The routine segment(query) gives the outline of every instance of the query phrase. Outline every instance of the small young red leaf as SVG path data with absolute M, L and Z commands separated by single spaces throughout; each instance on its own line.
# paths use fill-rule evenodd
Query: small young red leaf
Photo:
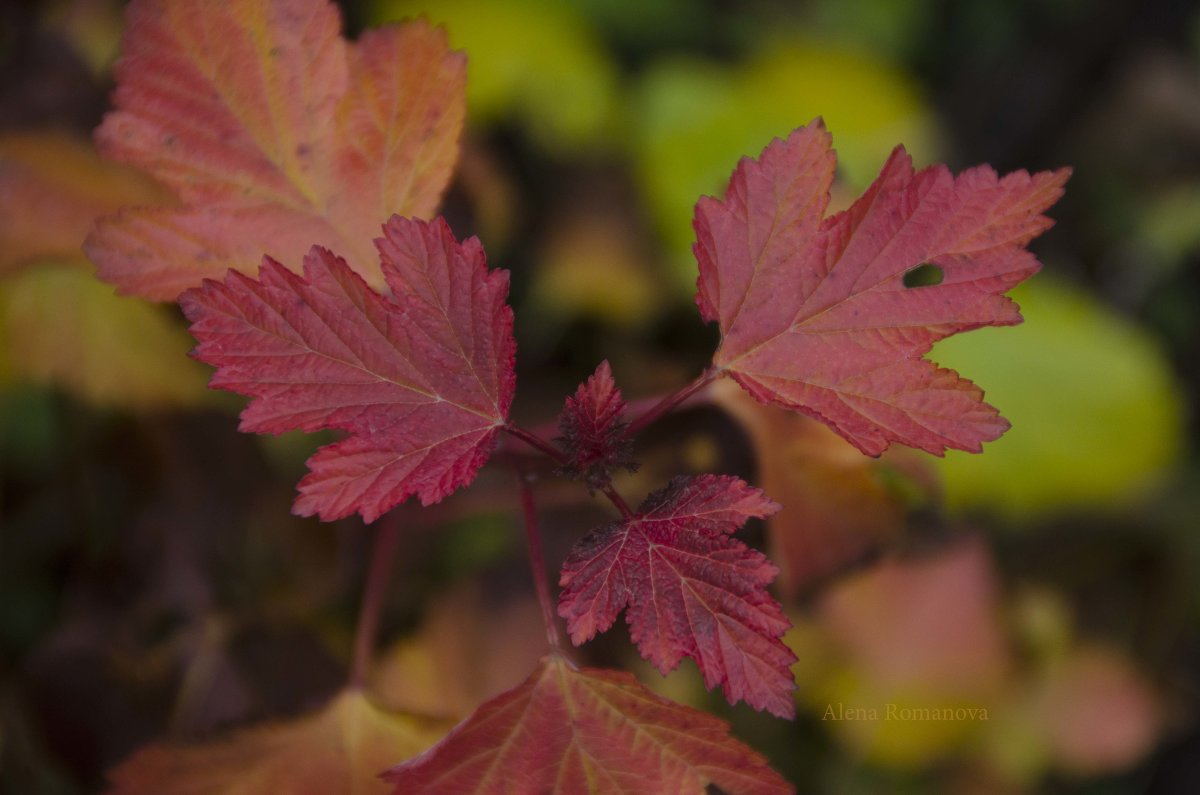
M 575 546 L 562 568 L 559 612 L 567 621 L 573 642 L 578 645 L 611 627 L 619 612 L 628 606 L 626 617 L 639 652 L 664 674 L 674 669 L 685 655 L 695 659 L 709 689 L 721 682 L 729 702 L 743 701 L 786 718 L 794 715 L 794 682 L 788 667 L 797 659 L 779 638 L 790 626 L 779 605 L 765 590 L 778 572 L 765 556 L 730 537 L 748 518 L 769 516 L 780 508 L 760 491 L 731 476 L 678 477 L 648 497 L 633 517 L 593 530 Z
M 621 467 L 635 472 L 637 466 L 631 461 L 632 445 L 625 432 L 628 424 L 621 420 L 626 404 L 613 379 L 609 363 L 605 360 L 585 383 L 581 384 L 574 395 L 567 398 L 559 419 L 562 436 L 558 441 L 566 451 L 570 461 L 562 467 L 563 474 L 576 479 L 585 480 L 591 489 L 601 489 L 610 484 L 612 471 Z
M 304 260 L 304 278 L 266 257 L 258 281 L 231 270 L 223 283 L 209 280 L 180 298 L 199 344 L 194 355 L 218 368 L 210 385 L 255 397 L 242 414 L 241 431 L 264 433 L 332 428 L 349 432 L 349 438 L 320 449 L 309 461 L 310 472 L 301 482 L 294 512 L 332 520 L 358 511 L 368 523 L 414 493 L 427 505 L 470 482 L 491 452 L 495 433 L 505 423 L 515 387 L 512 312 L 506 302 L 508 279 L 506 271 L 489 271 L 478 239 L 457 242 L 443 219 L 427 222 L 392 217 L 377 244 L 391 297 L 374 292 L 342 259 L 316 246 Z
M 818 121 L 768 145 L 758 160 L 743 159 L 733 174 L 725 200 L 702 197 L 695 210 L 696 252 L 700 268 L 697 302 L 704 319 L 718 322 L 723 338 L 713 362 L 762 402 L 778 404 L 820 418 L 865 453 L 876 455 L 894 441 L 942 455 L 947 447 L 979 452 L 982 442 L 998 438 L 1009 426 L 974 384 L 921 358 L 939 338 L 983 326 L 1020 323 L 1018 307 L 1002 294 L 1041 267 L 1024 246 L 1053 223 L 1041 213 L 1060 197 L 1069 169 L 1030 175 L 1022 170 L 1000 178 L 990 167 L 977 167 L 955 177 L 942 165 L 915 172 L 902 146 L 896 149 L 873 185 L 847 210 L 824 219 L 836 160 L 823 125 Z M 904 275 L 923 265 L 933 266 L 942 277 L 938 284 L 908 287 Z
M 181 205 L 132 208 L 102 220 L 85 247 L 101 276 L 124 292 L 168 300 L 207 277 L 220 278 L 228 267 L 251 272 L 265 253 L 282 262 L 298 262 L 314 243 L 337 251 L 376 289 L 384 284 L 370 244 L 379 223 L 393 214 L 426 217 L 434 211 L 453 170 L 465 108 L 465 57 L 448 49 L 444 32 L 422 20 L 369 32 L 351 46 L 340 36 L 340 12 L 329 0 L 231 0 L 200 4 L 191 0 L 133 0 L 127 8 L 127 26 L 116 71 L 115 109 L 97 130 L 96 140 L 104 155 L 143 169 L 173 191 Z
M 413 793 L 456 793 L 460 795 L 586 795 L 597 792 L 633 795 L 652 793 L 704 795 L 710 783 L 733 795 L 777 795 L 794 791 L 760 756 L 728 735 L 728 724 L 706 714 L 671 702 L 650 692 L 628 673 L 589 669 L 577 670 L 559 656 L 548 657 L 526 682 L 486 703 L 429 750 L 383 774 L 397 795 Z

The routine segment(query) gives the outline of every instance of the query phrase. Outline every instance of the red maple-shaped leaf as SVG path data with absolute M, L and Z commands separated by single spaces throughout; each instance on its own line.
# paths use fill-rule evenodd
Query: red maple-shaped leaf
M 232 0 L 203 4 L 192 0 L 134 0 L 129 4 L 121 57 L 116 66 L 115 109 L 97 130 L 96 141 L 105 156 L 142 168 L 173 191 L 181 205 L 129 209 L 103 220 L 85 247 L 102 277 L 127 293 L 168 300 L 207 277 L 220 278 L 228 267 L 251 273 L 265 253 L 282 262 L 298 262 L 314 243 L 338 252 L 376 288 L 384 284 L 370 243 L 380 223 L 393 214 L 426 217 L 434 211 L 453 169 L 465 107 L 465 57 L 449 51 L 443 32 L 422 21 L 367 32 L 353 47 L 341 38 L 339 12 L 329 0 Z
M 621 421 L 626 404 L 613 378 L 609 363 L 605 359 L 588 380 L 579 386 L 575 394 L 567 398 L 559 419 L 562 437 L 558 440 L 565 450 L 569 459 L 561 469 L 567 476 L 586 481 L 591 489 L 601 489 L 610 484 L 612 471 L 622 467 L 634 472 L 637 467 L 631 460 L 632 448 L 631 441 L 626 434 L 627 423 Z
M 492 450 L 494 435 L 505 423 L 515 387 L 512 312 L 506 301 L 509 278 L 506 271 L 489 271 L 480 242 L 473 237 L 459 243 L 441 218 L 430 223 L 394 216 L 376 242 L 391 297 L 376 293 L 339 256 L 315 246 L 305 259 L 303 278 L 268 257 L 263 261 L 258 281 L 232 270 L 222 282 L 208 280 L 179 299 L 197 340 L 196 357 L 218 368 L 210 385 L 254 397 L 240 418 L 242 431 L 264 433 L 331 428 L 349 432 L 348 438 L 320 449 L 308 462 L 310 472 L 301 482 L 294 512 L 330 520 L 358 511 L 368 523 L 414 493 L 427 505 L 471 481 Z
M 775 795 L 794 791 L 758 754 L 732 738 L 725 723 L 709 715 L 665 700 L 647 690 L 628 673 L 589 669 L 577 670 L 560 656 L 551 656 L 521 685 L 484 704 L 433 748 L 383 774 L 397 795 L 413 793 L 454 793 L 458 795 L 587 795 L 591 793 L 704 795 L 710 783 L 733 795 Z
M 824 218 L 836 161 L 828 134 L 819 120 L 769 144 L 758 160 L 743 159 L 733 174 L 725 200 L 703 197 L 696 207 L 696 253 L 700 268 L 697 302 L 704 319 L 718 322 L 723 337 L 713 362 L 762 402 L 779 404 L 822 419 L 866 454 L 878 454 L 894 441 L 941 455 L 947 447 L 979 452 L 982 442 L 996 439 L 1009 427 L 974 384 L 921 358 L 938 339 L 977 327 L 1020 323 L 1018 307 L 1002 294 L 1041 267 L 1024 246 L 1053 223 L 1041 213 L 1060 197 L 1069 169 L 1030 175 L 1022 170 L 1000 177 L 986 165 L 953 176 L 943 165 L 914 172 L 909 156 L 898 146 L 871 187 L 846 211 Z M 905 274 L 923 265 L 935 266 L 942 278 L 939 284 L 906 287 Z
M 666 487 L 648 496 L 635 515 L 592 531 L 575 546 L 561 570 L 559 614 L 567 620 L 573 642 L 578 645 L 611 627 L 620 611 L 627 607 L 626 619 L 639 652 L 664 674 L 674 669 L 685 655 L 695 660 L 709 689 L 720 683 L 729 702 L 743 701 L 786 718 L 794 715 L 794 681 L 788 667 L 797 659 L 778 638 L 791 626 L 777 602 L 765 591 L 778 570 L 759 552 L 730 537 L 748 518 L 769 516 L 780 508 L 760 491 L 732 476 L 675 477 Z

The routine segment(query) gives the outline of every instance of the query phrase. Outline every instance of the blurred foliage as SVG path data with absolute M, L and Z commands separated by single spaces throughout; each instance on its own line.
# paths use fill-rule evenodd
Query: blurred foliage
M 475 122 L 484 124 L 506 119 L 520 121 L 537 145 L 566 155 L 579 147 L 599 145 L 607 139 L 615 104 L 615 69 L 586 20 L 568 4 L 538 0 L 440 0 L 431 4 L 405 0 L 375 0 L 369 16 L 373 24 L 423 15 L 447 28 L 452 46 L 470 53 L 468 104 Z
M 193 342 L 181 326 L 159 308 L 133 298 L 116 297 L 111 287 L 100 282 L 80 264 L 57 265 L 41 264 L 0 280 L 0 363 L 0 383 L 15 379 L 62 386 L 95 403 L 140 408 L 167 405 L 196 405 L 208 400 L 204 389 L 207 377 L 203 369 L 186 356 Z
M 1077 642 L 1067 618 L 1050 627 L 1026 625 L 1030 612 L 1063 609 L 1053 596 L 1038 595 L 1044 605 L 1030 605 L 1032 595 L 1019 596 L 1007 605 L 980 539 L 968 536 L 934 556 L 889 563 L 835 585 L 822 595 L 811 619 L 800 618 L 792 634 L 796 649 L 808 652 L 796 666 L 802 702 L 848 745 L 878 764 L 902 769 L 923 769 L 952 758 L 1011 785 L 1030 786 L 1049 768 L 1089 774 L 1127 767 L 1147 752 L 1161 730 L 1163 712 L 1152 689 L 1121 653 Z M 950 710 L 958 719 L 903 719 L 904 711 Z M 876 719 L 862 713 L 876 710 Z
M 634 95 L 631 137 L 637 174 L 670 254 L 673 271 L 684 290 L 694 290 L 695 262 L 691 255 L 691 210 L 700 195 L 720 194 L 740 156 L 756 156 L 769 141 L 821 115 L 834 136 L 843 188 L 853 196 L 868 184 L 896 143 L 903 141 L 921 164 L 929 162 L 934 150 L 932 121 L 915 85 L 905 74 L 866 53 L 773 32 L 749 61 L 732 65 L 692 58 L 668 58 L 653 65 L 642 75 Z
M 616 484 L 632 501 L 680 470 L 719 469 L 769 484 L 788 509 L 746 537 L 781 556 L 803 716 L 791 725 L 730 706 L 706 691 L 690 663 L 664 680 L 639 661 L 619 628 L 575 653 L 582 661 L 629 668 L 671 697 L 720 713 L 807 793 L 1200 792 L 1200 630 L 1200 462 L 1194 442 L 1200 379 L 1200 13 L 1188 2 L 785 0 L 358 0 L 343 3 L 352 28 L 425 12 L 469 53 L 471 125 L 446 211 L 458 234 L 480 233 L 495 265 L 512 268 L 519 341 L 519 419 L 545 423 L 603 357 L 632 401 L 675 387 L 703 367 L 716 341 L 692 307 L 691 210 L 698 195 L 719 193 L 738 158 L 820 114 L 833 132 L 840 159 L 836 207 L 858 194 L 898 142 L 919 161 L 1015 168 L 1076 167 L 1054 229 L 1035 244 L 1047 270 L 1015 294 L 1028 321 L 1018 328 L 981 330 L 938 344 L 934 357 L 978 382 L 1015 427 L 980 456 L 950 455 L 942 462 L 900 451 L 867 461 L 808 419 L 774 416 L 755 404 L 711 393 L 648 431 L 638 452 L 645 466 Z M 258 439 L 236 433 L 235 400 L 212 401 L 177 312 L 119 297 L 93 279 L 78 250 L 95 216 L 156 196 L 153 184 L 98 160 L 85 139 L 105 105 L 122 4 L 117 0 L 0 3 L 0 678 L 0 794 L 96 792 L 105 772 L 153 738 L 188 739 L 268 717 L 298 716 L 341 690 L 371 535 L 352 521 L 327 526 L 288 515 L 293 488 L 318 440 L 300 435 Z M 454 718 L 523 677 L 544 647 L 516 525 L 510 472 L 493 467 L 471 489 L 429 509 L 400 508 L 404 530 L 371 688 L 386 704 Z M 552 569 L 586 528 L 609 516 L 584 493 L 543 473 L 537 492 Z M 988 708 L 988 721 L 824 721 L 829 706 Z
M 939 342 L 931 357 L 940 364 L 966 373 L 986 390 L 987 400 L 1000 407 L 1014 427 L 977 457 L 950 450 L 940 467 L 950 505 L 977 507 L 1016 517 L 1042 511 L 1067 510 L 1105 511 L 1137 505 L 1152 489 L 1162 487 L 1175 466 L 1184 434 L 1182 397 L 1161 351 L 1145 331 L 1107 310 L 1086 295 L 1043 276 L 1013 291 L 1012 296 L 1021 306 L 1026 323 L 1011 329 L 983 329 Z
M 54 131 L 37 135 L 30 133 L 0 135 L 0 387 L 21 382 L 61 387 L 93 403 L 138 409 L 198 405 L 210 400 L 203 388 L 207 378 L 201 366 L 185 357 L 192 344 L 190 338 L 168 311 L 136 299 L 117 297 L 113 288 L 96 280 L 82 252 L 82 244 L 96 217 L 115 212 L 124 205 L 162 202 L 166 194 L 143 174 L 102 160 L 88 142 Z

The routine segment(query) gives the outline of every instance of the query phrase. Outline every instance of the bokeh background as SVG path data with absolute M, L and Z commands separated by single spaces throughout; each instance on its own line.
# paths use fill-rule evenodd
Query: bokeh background
M 366 0 L 343 3 L 349 31 L 422 13 L 447 26 L 452 43 L 470 54 L 470 125 L 445 211 L 458 235 L 479 234 L 493 264 L 512 270 L 518 341 L 518 417 L 531 426 L 551 421 L 567 393 L 606 357 L 627 397 L 658 395 L 697 375 L 717 341 L 694 310 L 691 210 L 698 195 L 720 193 L 737 159 L 820 114 L 832 131 L 840 160 L 835 205 L 863 190 L 897 142 L 922 163 L 1076 169 L 1051 231 L 1033 244 L 1046 269 L 1017 293 L 1027 324 L 970 333 L 939 344 L 932 357 L 978 381 L 1015 427 L 981 456 L 892 453 L 869 461 L 814 423 L 764 409 L 721 387 L 651 430 L 638 448 L 644 467 L 618 484 L 634 500 L 681 471 L 732 471 L 764 486 L 787 510 L 747 534 L 782 566 L 779 594 L 792 617 L 800 718 L 787 724 L 706 694 L 691 664 L 664 680 L 635 657 L 620 626 L 577 655 L 588 662 L 630 668 L 663 693 L 722 715 L 804 793 L 1190 793 L 1200 791 L 1200 471 L 1194 439 L 1200 384 L 1200 7 L 1180 0 L 813 0 L 809 2 L 704 0 Z M 343 684 L 371 533 L 352 520 L 329 525 L 289 516 L 293 487 L 319 438 L 238 435 L 239 400 L 208 391 L 178 310 L 118 297 L 96 280 L 78 248 L 95 215 L 160 195 L 145 178 L 97 160 L 86 137 L 103 114 L 121 27 L 120 2 L 9 0 L 0 18 L 0 793 L 81 793 L 101 788 L 104 772 L 151 738 L 200 739 L 264 718 L 293 715 L 320 704 Z M 392 705 L 454 719 L 523 678 L 543 649 L 508 472 L 487 469 L 473 488 L 431 509 L 400 508 L 404 527 L 373 690 Z M 552 569 L 584 530 L 609 516 L 579 488 L 548 477 L 537 486 Z M 987 709 L 987 721 L 884 720 L 885 706 Z M 830 711 L 875 707 L 880 720 L 829 720 Z

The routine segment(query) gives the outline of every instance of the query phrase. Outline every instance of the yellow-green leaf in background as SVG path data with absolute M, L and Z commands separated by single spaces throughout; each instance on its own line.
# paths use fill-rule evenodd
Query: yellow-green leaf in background
M 59 385 L 94 403 L 133 408 L 196 404 L 209 398 L 205 368 L 186 356 L 193 342 L 180 323 L 173 323 L 167 309 L 136 299 L 116 296 L 112 287 L 98 281 L 88 267 L 78 264 L 28 266 L 0 281 L 0 379 Z
M 515 119 L 525 126 L 535 142 L 553 152 L 570 152 L 574 148 L 604 143 L 610 135 L 615 100 L 617 70 L 583 18 L 570 5 L 554 0 L 373 0 L 369 5 L 370 22 L 376 24 L 422 15 L 446 27 L 452 46 L 469 53 L 468 102 L 470 115 L 476 123 L 489 124 L 504 118 Z
M 929 159 L 936 150 L 934 124 L 914 82 L 904 73 L 863 53 L 795 39 L 767 47 L 750 62 L 732 67 L 694 59 L 658 63 L 643 76 L 634 101 L 632 143 L 639 179 L 682 286 L 690 292 L 694 287 L 696 265 L 691 255 L 693 207 L 700 195 L 713 195 L 721 191 L 740 156 L 757 155 L 773 137 L 781 136 L 821 115 L 838 142 L 839 168 L 845 187 L 858 191 L 871 181 L 896 143 L 904 143 L 919 162 Z
M 1015 328 L 983 329 L 938 343 L 930 357 L 941 365 L 972 373 L 972 379 L 985 389 L 988 402 L 998 407 L 1014 427 L 977 456 L 951 451 L 941 463 L 948 503 L 958 507 L 983 507 L 1014 517 L 1070 508 L 1105 509 L 1129 505 L 1160 481 L 1173 462 L 1183 434 L 1181 397 L 1165 358 L 1145 332 L 1078 292 L 1043 276 L 1013 292 L 1027 322 Z
M 97 281 L 80 248 L 95 219 L 124 205 L 160 204 L 170 196 L 141 172 L 101 160 L 89 141 L 53 131 L 0 136 L 0 384 L 27 383 L 58 386 L 94 403 L 130 408 L 196 404 L 210 399 L 205 368 L 186 357 L 192 342 L 181 323 L 172 322 L 169 310 L 134 299 L 117 297 L 112 287 Z

